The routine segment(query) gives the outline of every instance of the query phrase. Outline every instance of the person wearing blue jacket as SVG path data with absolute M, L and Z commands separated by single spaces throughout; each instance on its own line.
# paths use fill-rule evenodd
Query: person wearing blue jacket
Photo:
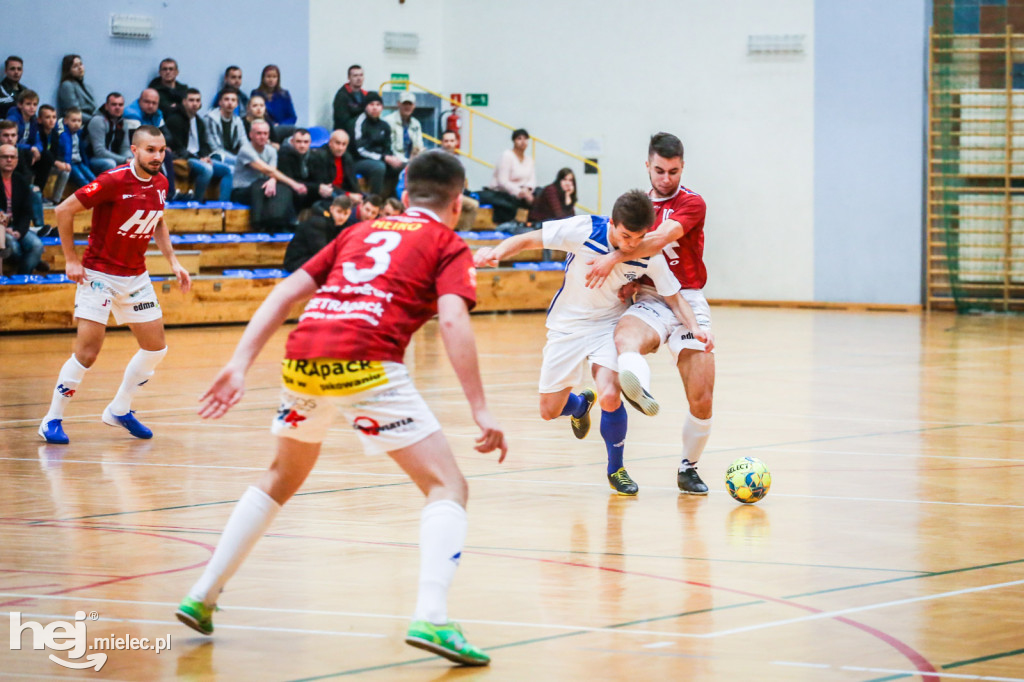
M 57 161 L 69 165 L 69 171 L 60 171 L 54 188 L 52 197 L 55 203 L 60 203 L 67 181 L 72 177 L 78 187 L 84 187 L 95 179 L 95 175 L 91 169 L 89 162 L 89 143 L 83 131 L 83 116 L 81 110 L 76 107 L 69 107 L 64 113 L 64 131 L 59 135 Z
M 273 136 L 276 141 L 282 141 L 293 133 L 297 122 L 297 115 L 289 92 L 281 87 L 280 69 L 275 65 L 269 64 L 262 71 L 260 87 L 251 92 L 249 96 L 258 95 L 264 98 L 266 105 L 266 118 L 273 124 Z

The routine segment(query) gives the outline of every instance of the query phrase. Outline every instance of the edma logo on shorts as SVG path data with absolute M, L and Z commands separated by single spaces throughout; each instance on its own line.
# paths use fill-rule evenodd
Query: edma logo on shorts
M 357 430 L 369 436 L 376 436 L 388 431 L 404 431 L 414 427 L 415 420 L 411 417 L 402 419 L 382 425 L 376 420 L 370 417 L 364 416 L 360 416 L 353 419 L 353 427 Z
M 282 364 L 282 380 L 285 388 L 301 393 L 312 395 L 348 395 L 386 384 L 390 381 L 381 361 L 367 361 L 320 358 L 309 360 L 301 360 L 285 359 Z

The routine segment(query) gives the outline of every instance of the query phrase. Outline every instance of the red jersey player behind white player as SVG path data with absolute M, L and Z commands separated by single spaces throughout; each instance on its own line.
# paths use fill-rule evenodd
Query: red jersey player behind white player
M 415 388 L 402 360 L 411 335 L 437 312 L 442 339 L 481 433 L 475 449 L 482 453 L 500 449 L 502 462 L 507 449 L 503 432 L 487 408 L 468 313 L 476 301 L 476 281 L 470 249 L 451 229 L 459 219 L 465 172 L 456 157 L 438 150 L 420 154 L 408 164 L 404 214 L 358 223 L 348 229 L 274 289 L 250 321 L 232 357 L 202 397 L 201 417 L 218 418 L 241 399 L 246 371 L 273 332 L 284 322 L 292 305 L 313 295 L 286 344 L 281 405 L 270 429 L 278 436 L 276 458 L 257 486 L 250 487 L 237 503 L 205 572 L 180 605 L 176 615 L 182 622 L 207 636 L 213 632 L 212 614 L 221 591 L 286 501 L 297 491 L 315 464 L 336 409 L 340 409 L 358 435 L 366 454 L 389 454 L 428 498 L 421 515 L 419 592 L 414 618 L 404 641 L 465 665 L 487 665 L 490 657 L 467 642 L 459 627 L 447 620 L 447 593 L 460 558 L 467 529 L 467 485 L 436 419 Z
M 670 309 L 651 287 L 642 285 L 633 304 L 618 322 L 615 335 L 622 392 L 629 402 L 646 414 L 658 413 L 657 403 L 650 394 L 650 370 L 641 354 L 654 353 L 666 340 L 676 359 L 676 366 L 684 384 L 689 410 L 682 432 L 683 452 L 677 475 L 678 489 L 685 494 L 707 495 L 708 489 L 695 469 L 710 435 L 712 420 L 712 399 L 715 376 L 714 351 L 706 353 L 704 343 L 693 337 L 693 331 L 680 324 Z M 684 163 L 684 147 L 678 137 L 661 131 L 650 138 L 647 166 L 652 188 L 649 194 L 656 211 L 655 229 L 645 236 L 642 244 L 629 258 L 651 256 L 663 251 L 671 269 L 681 284 L 682 294 L 692 308 L 699 327 L 706 332 L 711 328 L 710 309 L 702 291 L 707 279 L 703 256 L 706 205 L 703 198 L 680 184 Z M 588 287 L 600 286 L 617 262 L 626 257 L 617 252 L 595 259 L 588 275 Z
M 134 157 L 128 164 L 104 172 L 59 205 L 55 210 L 67 277 L 77 283 L 74 317 L 79 321 L 72 355 L 61 369 L 49 410 L 37 431 L 48 443 L 65 444 L 70 442 L 62 427 L 63 411 L 101 350 L 111 311 L 117 324 L 128 323 L 141 348 L 127 365 L 121 385 L 112 402 L 102 412 L 103 423 L 126 429 L 136 438 L 151 439 L 153 432 L 136 419 L 130 405 L 137 390 L 148 381 L 167 352 L 161 309 L 145 266 L 145 253 L 152 238 L 167 259 L 183 293 L 189 291 L 191 279 L 174 254 L 163 212 L 169 182 L 161 173 L 167 143 L 157 127 L 141 126 L 135 131 L 131 147 Z M 81 261 L 74 248 L 73 214 L 93 209 L 88 245 Z

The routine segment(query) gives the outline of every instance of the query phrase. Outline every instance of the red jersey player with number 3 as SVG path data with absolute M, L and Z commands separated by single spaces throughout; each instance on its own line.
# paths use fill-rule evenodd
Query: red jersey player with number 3
M 121 386 L 112 402 L 103 410 L 102 421 L 108 425 L 126 429 L 136 438 L 151 439 L 153 432 L 136 419 L 130 405 L 137 390 L 148 381 L 167 352 L 161 309 L 145 266 L 145 253 L 152 238 L 169 262 L 183 292 L 190 290 L 190 274 L 177 262 L 163 214 L 168 184 L 161 172 L 167 142 L 158 128 L 144 125 L 135 130 L 131 147 L 134 157 L 128 164 L 106 171 L 59 205 L 55 210 L 68 279 L 77 283 L 74 317 L 79 321 L 72 355 L 61 368 L 49 410 L 37 432 L 49 443 L 66 444 L 70 441 L 62 426 L 64 410 L 101 350 L 111 311 L 117 324 L 127 323 L 141 346 L 126 368 Z M 73 214 L 93 209 L 88 245 L 81 261 L 74 248 Z
M 419 593 L 414 617 L 404 641 L 465 665 L 487 665 L 490 657 L 467 641 L 457 625 L 447 620 L 447 593 L 460 558 L 467 529 L 467 485 L 437 420 L 415 388 L 402 360 L 411 335 L 436 313 L 445 347 L 481 432 L 475 448 L 480 452 L 501 451 L 499 463 L 507 451 L 503 432 L 487 407 L 480 377 L 475 342 L 468 314 L 476 299 L 475 271 L 469 247 L 451 230 L 459 218 L 465 174 L 460 161 L 443 151 L 422 152 L 407 166 L 406 213 L 360 223 L 348 229 L 274 289 L 250 321 L 231 359 L 202 398 L 201 417 L 218 418 L 242 398 L 246 371 L 274 331 L 284 322 L 292 305 L 312 295 L 286 345 L 281 403 L 270 430 L 278 437 L 276 459 L 257 485 L 248 488 L 236 505 L 206 570 L 178 607 L 177 618 L 202 634 L 213 634 L 212 616 L 221 591 L 286 501 L 299 489 L 314 465 L 337 408 L 354 428 L 367 454 L 387 453 L 425 494 L 427 503 L 421 512 Z
M 705 344 L 694 337 L 693 331 L 680 324 L 670 309 L 652 287 L 641 285 L 634 302 L 617 324 L 615 335 L 622 393 L 633 406 L 650 415 L 658 413 L 657 403 L 650 394 L 650 370 L 642 355 L 653 352 L 666 342 L 676 359 L 676 366 L 684 384 L 689 410 L 682 432 L 683 451 L 677 474 L 677 486 L 683 494 L 706 495 L 709 490 L 695 469 L 710 435 L 715 368 L 713 351 L 706 352 Z M 662 132 L 652 136 L 649 145 L 647 167 L 652 187 L 649 194 L 657 214 L 653 228 L 630 258 L 649 256 L 663 252 L 682 288 L 681 293 L 693 310 L 699 327 L 706 332 L 711 328 L 710 309 L 702 291 L 707 279 L 703 256 L 706 205 L 702 197 L 680 184 L 685 149 L 677 136 Z M 617 262 L 626 258 L 617 252 L 595 259 L 588 275 L 588 287 L 599 286 Z

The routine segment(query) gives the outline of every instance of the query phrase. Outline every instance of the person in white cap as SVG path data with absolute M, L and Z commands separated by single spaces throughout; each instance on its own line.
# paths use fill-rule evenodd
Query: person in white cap
M 403 162 L 407 162 L 414 156 L 422 151 L 424 147 L 421 124 L 419 120 L 413 116 L 416 105 L 416 96 L 410 92 L 404 92 L 399 98 L 398 109 L 385 117 L 384 119 L 392 128 L 392 148 L 396 156 L 400 157 Z

